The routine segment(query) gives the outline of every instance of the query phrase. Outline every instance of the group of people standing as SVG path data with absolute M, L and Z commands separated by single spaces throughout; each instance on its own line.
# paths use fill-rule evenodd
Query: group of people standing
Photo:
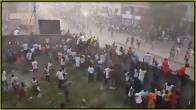
M 48 39 L 44 40 L 42 44 L 34 44 L 30 47 L 28 44 L 18 45 L 17 49 L 22 47 L 22 51 L 17 53 L 15 62 L 21 62 L 17 64 L 19 64 L 23 61 L 27 62 L 27 65 L 31 65 L 33 75 L 31 83 L 32 85 L 32 89 L 39 97 L 41 94 L 41 90 L 38 81 L 43 79 L 39 78 L 44 75 L 47 82 L 51 82 L 51 73 L 55 73 L 54 65 L 57 60 L 59 63 L 59 68 L 56 73 L 56 77 L 58 81 L 57 84 L 58 89 L 63 91 L 65 98 L 65 102 L 68 103 L 70 99 L 69 94 L 69 86 L 72 82 L 69 80 L 67 71 L 66 70 L 67 65 L 71 65 L 76 69 L 82 69 L 87 71 L 89 83 L 96 81 L 102 81 L 105 86 L 110 89 L 117 89 L 121 84 L 125 85 L 126 96 L 130 98 L 131 102 L 131 106 L 136 105 L 136 107 L 141 107 L 141 106 L 150 108 L 166 106 L 167 107 L 178 107 L 178 98 L 180 97 L 179 92 L 175 90 L 173 86 L 165 84 L 165 88 L 160 89 L 156 89 L 157 85 L 150 90 L 145 90 L 145 79 L 148 75 L 150 66 L 156 67 L 161 70 L 163 74 L 167 77 L 171 74 L 171 71 L 168 59 L 165 58 L 162 63 L 157 62 L 155 58 L 148 52 L 144 55 L 142 63 L 140 62 L 139 57 L 136 52 L 131 47 L 127 48 L 120 47 L 115 44 L 115 42 L 111 45 L 107 45 L 103 48 L 100 48 L 97 40 L 95 36 L 93 36 L 86 40 L 84 34 L 81 33 L 77 34 L 78 33 L 73 34 L 68 31 L 63 39 L 55 45 L 50 43 Z M 13 73 L 12 87 L 17 89 L 20 88 L 20 97 L 25 96 L 24 82 L 18 84 Z M 37 56 L 42 55 L 40 54 L 48 55 L 50 59 L 43 69 L 39 67 L 39 61 L 35 60 Z M 176 71 L 178 73 L 179 77 L 183 79 L 186 69 L 189 65 L 183 65 L 183 67 Z M 8 82 L 7 84 L 6 73 L 4 70 L 3 75 L 3 83 L 5 88 L 7 88 Z M 140 42 L 138 39 L 137 43 L 138 47 L 140 47 L 141 40 Z M 131 38 L 131 43 L 133 46 L 134 39 L 135 38 Z M 45 74 L 40 74 L 40 70 L 44 70 L 43 73 Z M 156 79 L 152 80 L 156 82 Z M 160 103 L 159 100 L 163 100 Z M 135 98 L 135 102 L 133 101 Z

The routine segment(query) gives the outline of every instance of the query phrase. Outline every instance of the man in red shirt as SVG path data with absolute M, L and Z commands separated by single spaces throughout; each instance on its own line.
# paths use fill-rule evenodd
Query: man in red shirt
M 171 104 L 172 108 L 176 108 L 178 106 L 179 100 L 180 99 L 178 91 L 174 90 L 172 91 L 171 100 Z
M 185 76 L 186 75 L 185 71 L 186 73 L 186 68 L 189 67 L 189 64 L 187 64 L 183 65 L 180 69 L 177 70 L 177 75 L 181 77 Z
M 186 68 L 189 67 L 189 64 L 187 64 L 183 65 L 180 69 L 177 70 L 177 76 L 180 78 L 181 82 L 181 86 L 182 88 L 185 82 L 185 76 L 187 76 L 185 72 L 186 72 Z
M 167 76 L 171 75 L 170 74 L 170 67 L 169 62 L 167 58 L 164 58 L 163 62 L 162 63 L 162 67 L 163 73 Z

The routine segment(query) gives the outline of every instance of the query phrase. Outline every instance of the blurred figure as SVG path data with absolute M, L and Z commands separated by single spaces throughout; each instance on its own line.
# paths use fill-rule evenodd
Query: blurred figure
M 167 58 L 164 58 L 163 62 L 162 63 L 162 68 L 163 72 L 166 76 L 170 75 L 170 67 L 169 62 Z
M 155 105 L 155 103 L 157 99 L 156 94 L 153 92 L 149 92 L 148 95 L 148 106 L 147 104 L 148 108 L 155 108 L 156 103 Z
M 179 96 L 179 92 L 175 90 L 173 90 L 171 96 L 171 107 L 174 108 L 178 107 L 180 98 Z
M 5 89 L 8 90 L 8 84 L 7 79 L 6 72 L 7 71 L 3 70 L 2 75 L 2 84 Z
M 187 74 L 186 76 L 186 70 L 189 66 L 189 64 L 186 64 L 184 65 L 177 70 L 177 76 L 180 78 L 181 82 L 181 86 L 182 88 L 185 84 L 184 85 Z
M 131 86 L 129 89 L 129 90 L 128 94 L 127 94 L 130 100 L 130 103 L 131 105 L 134 104 L 134 99 L 135 89 Z
M 38 84 L 38 82 L 36 78 L 34 76 L 32 80 L 31 79 L 32 89 L 34 91 L 36 91 Z
M 189 64 L 189 60 L 191 56 L 191 52 L 190 51 L 192 50 L 187 50 L 185 54 L 184 61 L 185 59 L 185 64 Z
M 132 46 L 134 46 L 134 42 L 135 38 L 133 37 L 131 37 L 131 41 L 130 42 Z
M 164 102 L 164 107 L 166 108 L 170 108 L 171 104 L 170 100 L 171 102 L 171 97 L 172 93 L 171 92 L 166 90 L 164 97 L 163 96 Z
M 63 56 L 61 56 L 60 61 L 60 65 L 62 70 L 64 70 L 65 66 L 65 57 Z
M 64 77 L 62 69 L 58 70 L 60 71 L 57 71 L 56 75 L 58 80 L 58 88 L 61 89 L 62 89 L 62 85 L 64 81 Z
M 128 43 L 130 39 L 129 36 L 126 38 L 125 44 L 127 44 Z
M 13 32 L 14 37 L 15 36 L 18 36 L 20 34 L 19 27 L 17 27 Z
M 65 103 L 68 103 L 70 99 L 69 98 L 69 85 L 72 83 L 70 81 L 66 80 L 62 85 L 65 98 Z
M 153 56 L 148 52 L 144 55 L 143 60 L 143 62 L 149 65 L 152 65 L 153 60 Z
M 136 41 L 138 49 L 139 47 L 140 49 L 141 42 L 142 41 L 138 39 Z
M 75 60 L 75 67 L 77 68 L 81 67 L 80 66 L 81 59 L 79 55 L 76 55 Z
M 21 84 L 19 90 L 19 100 L 20 100 L 25 97 L 26 97 L 25 86 L 24 82 L 21 82 Z
M 93 66 L 91 64 L 88 68 L 88 82 L 94 81 L 94 76 L 95 72 Z
M 46 79 L 49 83 L 50 79 L 50 71 L 47 65 L 44 67 L 45 80 Z
M 111 69 L 108 67 L 104 69 L 105 77 L 105 85 L 108 85 L 110 76 Z
M 13 73 L 11 76 L 11 83 L 12 87 L 17 94 L 19 87 L 19 81 L 18 77 L 16 77 Z
M 170 58 L 173 59 L 175 58 L 175 47 L 174 44 L 170 50 Z

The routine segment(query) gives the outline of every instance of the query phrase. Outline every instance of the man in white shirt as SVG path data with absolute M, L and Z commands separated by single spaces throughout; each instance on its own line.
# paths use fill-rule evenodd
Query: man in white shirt
M 175 86 L 171 84 L 166 82 L 165 85 L 165 90 L 171 92 L 172 88 L 175 87 Z
M 68 45 L 64 45 L 64 49 L 63 47 L 64 52 L 67 52 L 68 47 L 66 46 Z
M 71 55 L 72 50 L 73 49 L 69 48 L 67 50 L 68 55 Z
M 47 64 L 47 67 L 50 72 L 52 68 L 52 62 L 50 60 Z
M 135 101 L 137 105 L 140 105 L 141 104 L 143 100 L 142 99 L 141 93 L 139 92 L 140 93 L 136 93 L 135 96 Z
M 69 54 L 71 55 L 73 59 L 76 57 L 77 54 L 78 53 L 73 51 Z
M 49 69 L 47 64 L 44 68 L 45 78 L 49 83 L 50 80 L 50 69 Z
M 39 53 L 42 49 L 42 45 L 40 44 L 38 44 L 38 47 Z
M 4 70 L 3 69 L 2 75 L 2 79 L 3 87 L 7 89 L 5 90 L 8 90 L 8 84 L 6 75 L 6 71 Z
M 32 52 L 28 51 L 26 55 L 27 60 L 30 61 L 32 60 Z
M 126 71 L 124 72 L 125 76 L 125 80 L 128 84 L 128 82 L 130 78 L 129 72 Z
M 127 95 L 129 96 L 127 97 L 131 97 L 130 98 L 134 96 L 134 92 L 135 92 L 134 88 L 131 86 L 129 89 L 129 91 Z
M 124 54 L 120 51 L 120 48 L 116 48 L 116 51 L 117 55 L 121 56 L 122 55 Z
M 18 36 L 20 32 L 17 28 L 16 30 L 14 30 L 13 34 L 15 35 L 13 36 Z
M 45 43 L 47 43 L 48 44 L 50 40 L 48 39 L 50 38 L 45 38 Z
M 33 44 L 34 51 L 37 53 L 41 52 L 40 51 L 40 49 L 39 44 Z
M 28 49 L 28 43 L 27 45 L 26 43 L 22 45 L 24 53 L 25 52 L 26 53 Z
M 60 64 L 62 69 L 64 69 L 65 65 L 65 57 L 63 55 L 60 60 Z
M 151 65 L 152 65 L 153 58 L 151 54 L 148 52 L 144 55 L 143 62 L 148 64 Z
M 138 79 L 140 80 L 141 84 L 143 84 L 146 72 L 148 71 L 141 69 L 140 68 L 139 73 Z
M 94 56 L 96 61 L 97 60 L 99 59 L 99 54 L 97 52 Z
M 84 42 L 85 40 L 85 38 L 83 34 L 82 36 L 80 36 L 81 41 Z
M 38 62 L 36 60 L 32 61 L 32 63 L 33 73 L 37 71 L 38 69 Z
M 148 93 L 147 91 L 141 90 L 140 92 L 136 93 L 135 94 L 135 101 L 138 107 L 140 107 L 143 101 L 142 97 L 146 97 Z
M 16 90 L 16 84 L 18 80 L 18 79 L 13 73 L 11 76 L 11 84 L 14 90 L 15 88 Z
M 79 68 L 80 66 L 80 57 L 77 55 L 75 58 L 75 64 L 76 68 Z
M 178 36 L 177 39 L 177 44 L 180 44 L 181 40 Z
M 89 82 L 94 80 L 94 72 L 95 74 L 93 66 L 91 64 L 88 68 L 88 82 Z
M 38 84 L 38 82 L 36 78 L 34 76 L 32 80 L 31 79 L 32 88 L 35 90 L 37 88 Z
M 80 45 L 81 40 L 82 39 L 78 38 L 76 43 L 78 47 L 79 43 Z
M 110 77 L 109 76 L 111 75 L 109 75 L 111 71 L 111 70 L 108 66 L 107 69 L 106 67 L 104 71 L 105 75 L 105 85 L 109 84 L 108 83 L 108 81 Z
M 100 61 L 97 61 L 101 63 L 99 64 L 103 64 L 105 62 L 106 58 L 106 54 L 101 54 L 100 57 Z
M 58 81 L 58 88 L 61 89 L 62 89 L 62 85 L 64 81 L 64 77 L 62 69 L 60 69 L 56 74 Z
M 134 72 L 134 78 L 137 78 L 138 80 L 139 74 L 139 73 L 137 69 L 135 67 Z
M 32 80 L 31 79 L 32 89 L 35 94 L 36 92 L 36 96 L 39 97 L 41 96 L 41 90 L 37 80 L 34 76 Z
M 83 68 L 82 64 L 83 66 L 85 62 L 85 55 L 81 55 L 80 60 L 81 65 Z
M 176 48 L 176 55 L 177 59 L 180 53 L 181 49 L 178 45 Z
M 30 49 L 33 54 L 35 52 L 35 48 L 34 47 Z
M 70 60 L 68 54 L 64 54 L 65 59 L 68 64 Z
M 49 44 L 45 44 L 46 49 L 49 50 L 50 49 L 50 45 Z
M 38 49 L 39 49 L 39 45 L 37 44 L 33 44 L 33 48 Z
M 63 55 L 63 53 L 61 52 L 57 52 L 57 55 L 60 60 Z

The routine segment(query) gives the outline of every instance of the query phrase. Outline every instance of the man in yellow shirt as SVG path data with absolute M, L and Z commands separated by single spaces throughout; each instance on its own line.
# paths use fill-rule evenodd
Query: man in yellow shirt
M 165 104 L 164 104 L 166 108 L 169 108 L 170 106 L 171 97 L 172 93 L 166 90 L 164 97 L 163 96 L 164 100 Z

